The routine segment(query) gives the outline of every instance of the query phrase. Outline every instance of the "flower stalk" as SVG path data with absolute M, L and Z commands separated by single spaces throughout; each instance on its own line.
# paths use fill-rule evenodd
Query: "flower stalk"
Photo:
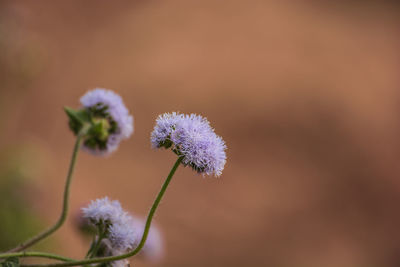
M 74 261 L 74 259 L 58 255 L 49 253 L 41 252 L 28 251 L 25 251 L 21 252 L 17 252 L 0 254 L 0 259 L 14 258 L 17 257 L 36 257 L 52 259 L 69 262 L 67 261 Z
M 77 136 L 72 155 L 68 172 L 64 189 L 64 193 L 62 211 L 60 216 L 58 220 L 54 225 L 30 239 L 20 244 L 14 248 L 8 251 L 4 254 L 0 254 L 0 258 L 7 257 L 4 255 L 10 255 L 10 253 L 22 251 L 33 245 L 52 234 L 61 227 L 64 223 L 66 219 L 68 213 L 69 201 L 69 195 L 71 182 L 78 154 L 81 144 L 83 136 L 86 130 L 86 127 L 84 127 L 79 135 Z
M 147 217 L 145 226 L 143 234 L 140 241 L 138 245 L 135 249 L 130 252 L 121 255 L 95 258 L 76 261 L 70 261 L 62 263 L 41 264 L 27 265 L 20 265 L 27 267 L 60 267 L 75 266 L 114 261 L 125 259 L 133 256 L 139 253 L 145 244 L 149 232 L 153 217 L 170 182 L 177 169 L 181 163 L 184 157 L 178 157 L 178 158 L 171 170 L 155 200 L 151 208 Z

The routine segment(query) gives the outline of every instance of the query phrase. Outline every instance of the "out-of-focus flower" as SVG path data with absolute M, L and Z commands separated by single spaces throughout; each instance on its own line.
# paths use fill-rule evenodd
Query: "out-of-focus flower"
M 114 256 L 123 254 L 137 247 L 139 244 L 143 234 L 145 225 L 145 221 L 123 210 L 120 204 L 117 200 L 110 200 L 108 196 L 91 202 L 87 207 L 82 208 L 83 216 L 92 225 L 103 231 L 104 237 L 101 242 L 101 248 L 96 255 L 97 257 L 108 256 Z M 145 244 L 139 254 L 146 260 L 156 262 L 162 258 L 164 253 L 162 236 L 157 227 L 153 224 L 150 229 Z M 126 266 L 130 265 L 127 259 L 112 262 L 112 267 Z
M 117 251 L 125 252 L 133 248 L 134 245 L 138 238 L 141 238 L 137 234 L 137 229 L 134 228 L 133 221 L 134 220 L 132 216 L 126 212 L 119 215 L 119 220 L 115 221 L 110 227 L 109 231 L 110 233 L 108 239 L 110 240 L 112 248 Z
M 87 207 L 82 208 L 83 216 L 84 218 L 88 218 L 93 224 L 96 224 L 106 222 L 110 224 L 113 224 L 120 221 L 119 215 L 123 213 L 120 203 L 116 200 L 111 201 L 108 197 L 105 197 L 91 202 Z
M 136 241 L 137 237 L 133 223 L 133 217 L 127 212 L 123 210 L 119 202 L 116 200 L 111 201 L 108 197 L 105 197 L 91 202 L 88 207 L 82 208 L 83 216 L 88 219 L 93 224 L 103 230 L 106 238 L 109 242 L 111 249 L 123 253 L 131 249 Z
M 129 260 L 127 259 L 122 259 L 124 260 L 120 260 L 112 262 L 111 261 L 111 266 L 114 267 L 129 267 L 130 265 Z
M 96 155 L 107 155 L 116 150 L 122 140 L 129 138 L 133 132 L 133 119 L 120 96 L 111 90 L 98 88 L 88 92 L 81 97 L 80 101 L 84 108 L 76 111 L 66 107 L 66 111 L 70 118 L 70 127 L 77 136 L 84 127 L 86 133 L 84 137 L 83 147 L 88 151 Z
M 145 244 L 139 254 L 143 259 L 154 263 L 159 262 L 163 258 L 164 254 L 164 244 L 163 240 L 162 235 L 159 229 L 156 225 L 152 224 L 149 231 Z M 139 218 L 135 217 L 133 223 L 136 230 L 138 234 L 138 238 L 135 244 L 137 246 L 143 234 L 145 225 L 145 221 Z
M 198 173 L 210 175 L 220 176 L 226 162 L 226 147 L 225 143 L 221 137 L 215 134 L 214 130 L 210 125 L 207 119 L 199 115 L 194 114 L 186 115 L 173 112 L 174 113 L 166 113 L 161 115 L 157 118 L 155 127 L 151 135 L 152 148 L 171 148 L 179 156 L 183 157 L 182 161 L 183 165 L 192 167 Z

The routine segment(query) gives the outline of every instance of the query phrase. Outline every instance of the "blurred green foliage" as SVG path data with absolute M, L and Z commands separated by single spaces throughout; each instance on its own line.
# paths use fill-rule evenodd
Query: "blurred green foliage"
M 39 232 L 43 228 L 38 217 L 34 213 L 31 203 L 32 191 L 32 184 L 27 173 L 27 165 L 32 165 L 35 155 L 29 152 L 27 146 L 15 145 L 10 147 L 3 135 L 4 133 L 3 128 L 0 132 L 1 141 L 0 144 L 0 251 L 4 251 L 11 248 L 21 242 Z M 0 120 L 3 120 L 2 126 L 7 125 L 8 105 L 12 105 L 15 99 L 23 95 L 35 76 L 41 69 L 39 49 L 30 42 L 26 41 L 25 36 L 20 34 L 20 27 L 16 20 L 12 9 L 5 8 L 6 5 L 0 1 L 0 48 L 2 52 L 0 55 L 0 78 L 1 82 L 0 95 Z
M 42 228 L 39 219 L 33 213 L 33 212 L 29 206 L 29 202 L 26 197 L 29 190 L 27 180 L 20 167 L 19 164 L 11 164 L 14 166 L 6 166 L 0 169 L 0 227 L 1 231 L 0 246 L 0 251 L 6 250 L 16 245 L 20 242 L 34 235 Z

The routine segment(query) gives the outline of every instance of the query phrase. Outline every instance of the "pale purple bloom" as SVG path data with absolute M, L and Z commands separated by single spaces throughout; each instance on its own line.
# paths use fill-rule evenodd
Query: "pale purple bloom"
M 119 221 L 119 216 L 123 211 L 119 202 L 119 201 L 115 200 L 111 201 L 108 197 L 104 197 L 104 198 L 93 201 L 86 207 L 82 208 L 83 217 L 88 219 L 94 224 L 102 222 L 106 222 L 113 223 Z
M 130 266 L 129 261 L 128 259 L 122 259 L 124 260 L 120 260 L 111 262 L 111 266 L 114 267 L 128 267 Z
M 170 138 L 172 132 L 175 128 L 176 124 L 183 120 L 185 115 L 174 112 L 172 113 L 165 113 L 159 116 L 156 121 L 156 124 L 152 133 L 151 134 L 151 139 L 152 147 L 155 148 L 159 148 L 164 145 L 167 141 L 171 141 Z
M 88 206 L 82 209 L 85 218 L 89 219 L 92 224 L 97 225 L 102 224 L 107 227 L 106 235 L 102 242 L 103 247 L 105 248 L 104 255 L 96 255 L 99 256 L 113 256 L 123 254 L 137 247 L 143 235 L 145 225 L 145 221 L 132 215 L 129 213 L 123 210 L 119 202 L 115 200 L 111 200 L 107 197 L 105 197 L 91 202 Z M 160 231 L 153 225 L 150 229 L 146 242 L 141 251 L 140 255 L 147 260 L 155 262 L 160 260 L 162 257 L 164 252 L 162 239 Z M 127 266 L 130 261 L 124 260 L 111 262 L 113 267 Z
M 133 217 L 127 212 L 123 210 L 119 202 L 115 200 L 111 201 L 106 197 L 92 201 L 87 207 L 82 209 L 84 217 L 89 219 L 94 224 L 102 223 L 108 227 L 107 231 L 106 242 L 112 252 L 124 253 L 133 248 L 137 238 L 137 233 L 135 230 L 133 222 Z
M 105 112 L 110 116 L 112 121 L 116 123 L 116 127 L 115 131 L 108 136 L 106 147 L 103 149 L 96 148 L 96 149 L 86 146 L 84 146 L 88 151 L 94 154 L 99 155 L 105 155 L 109 154 L 117 149 L 121 141 L 130 137 L 133 132 L 133 117 L 131 116 L 122 99 L 119 95 L 110 90 L 99 88 L 97 88 L 86 93 L 80 100 L 81 104 L 87 109 L 91 108 L 95 110 L 99 110 L 105 107 Z
M 153 148 L 159 148 L 163 147 L 167 148 L 171 147 L 176 154 L 184 157 L 182 163 L 191 167 L 199 173 L 210 175 L 220 176 L 226 162 L 226 146 L 222 138 L 215 134 L 214 130 L 210 125 L 207 119 L 199 115 L 193 114 L 187 115 L 175 113 L 166 113 L 161 115 L 157 118 L 155 127 L 151 135 L 151 141 Z
M 119 216 L 119 219 L 110 226 L 109 233 L 109 238 L 112 248 L 116 250 L 116 251 L 120 251 L 125 252 L 133 248 L 133 246 L 136 241 L 138 237 L 134 227 L 133 226 L 133 217 L 126 212 L 122 212 Z
M 129 215 L 129 219 L 125 223 L 127 224 L 121 225 L 119 224 L 110 228 L 110 237 L 108 238 L 107 247 L 110 255 L 120 255 L 127 252 L 129 250 L 136 248 L 139 244 L 143 234 L 145 225 L 145 221 L 135 216 Z M 164 246 L 161 234 L 158 228 L 153 224 L 150 228 L 146 241 L 139 254 L 143 259 L 152 262 L 158 262 L 164 257 Z M 129 261 L 116 261 L 112 263 L 113 267 L 125 266 Z M 134 238 L 127 238 L 127 236 L 131 236 Z
M 146 260 L 153 262 L 159 262 L 163 258 L 164 254 L 164 245 L 162 236 L 160 231 L 156 225 L 152 224 L 149 231 L 146 241 L 139 255 Z M 143 234 L 145 226 L 145 221 L 139 218 L 134 218 L 133 224 L 138 234 L 138 239 L 134 246 L 138 245 Z

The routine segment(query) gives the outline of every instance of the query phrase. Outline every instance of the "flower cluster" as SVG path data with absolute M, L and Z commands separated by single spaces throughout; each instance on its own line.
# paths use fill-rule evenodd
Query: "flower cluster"
M 139 253 L 147 260 L 158 261 L 163 255 L 162 239 L 159 230 L 154 227 L 150 227 L 157 208 L 179 164 L 190 167 L 201 174 L 220 176 L 226 163 L 226 145 L 222 138 L 216 134 L 207 119 L 199 115 L 194 114 L 166 113 L 158 117 L 150 139 L 153 148 L 160 148 L 171 149 L 178 157 L 156 198 L 145 221 L 137 218 L 125 211 L 117 200 L 111 200 L 107 197 L 95 200 L 82 209 L 83 217 L 79 222 L 80 229 L 85 232 L 95 235 L 84 260 L 74 260 L 53 254 L 37 252 L 29 255 L 25 252 L 21 253 L 13 253 L 23 251 L 53 233 L 65 222 L 69 198 L 69 191 L 74 168 L 81 146 L 86 150 L 97 155 L 106 155 L 116 150 L 122 140 L 129 138 L 133 132 L 133 119 L 120 96 L 110 90 L 98 88 L 84 94 L 80 100 L 82 107 L 76 110 L 68 107 L 64 108 L 69 120 L 69 125 L 72 131 L 77 136 L 64 189 L 63 210 L 57 223 L 37 235 L 0 256 L 0 260 L 6 259 L 4 263 L 0 262 L 0 266 L 19 266 L 19 257 L 34 256 L 69 261 L 53 266 L 91 266 L 110 267 L 129 267 L 129 258 Z
M 171 148 L 179 156 L 183 157 L 182 163 L 186 166 L 190 166 L 199 173 L 210 175 L 220 176 L 224 167 L 226 160 L 226 147 L 225 143 L 221 137 L 215 134 L 214 130 L 210 125 L 207 119 L 199 115 L 193 114 L 187 115 L 174 112 L 172 113 L 166 113 L 161 115 L 157 118 L 155 127 L 151 135 L 152 148 Z
M 111 256 L 120 255 L 132 249 L 138 245 L 143 234 L 145 225 L 144 221 L 135 217 L 123 210 L 118 200 L 111 200 L 107 197 L 105 197 L 91 202 L 87 207 L 82 208 L 83 216 L 86 219 L 94 226 L 104 229 L 104 225 L 106 227 L 105 234 L 105 239 L 102 240 L 103 249 L 102 254 L 96 256 Z M 163 256 L 163 247 L 161 235 L 158 229 L 154 225 L 150 229 L 147 239 L 141 254 L 146 260 L 157 261 Z M 127 266 L 127 260 L 121 260 L 119 261 L 113 262 L 113 267 L 123 266 Z
M 110 201 L 108 197 L 104 197 L 104 198 L 93 201 L 86 207 L 82 209 L 83 217 L 88 219 L 92 224 L 98 227 L 103 226 L 107 240 L 108 238 L 112 250 L 120 254 L 121 254 L 133 248 L 137 238 L 137 234 L 133 226 L 133 217 L 129 215 L 129 213 L 123 210 L 120 204 L 117 200 Z

